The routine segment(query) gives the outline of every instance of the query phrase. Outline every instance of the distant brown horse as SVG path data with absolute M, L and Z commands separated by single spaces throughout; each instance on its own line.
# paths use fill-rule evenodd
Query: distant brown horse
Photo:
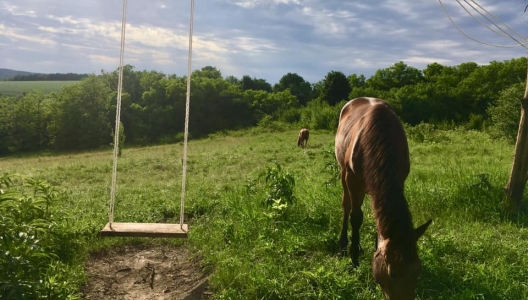
M 410 171 L 409 149 L 403 125 L 391 107 L 381 99 L 364 97 L 351 100 L 341 110 L 339 124 L 335 140 L 335 149 L 336 157 L 341 169 L 341 180 L 343 188 L 342 205 L 344 214 L 340 242 L 341 249 L 345 254 L 348 243 L 347 233 L 349 216 L 352 229 L 350 255 L 354 266 L 359 266 L 358 255 L 361 250 L 359 233 L 363 220 L 362 204 L 366 193 L 370 195 L 378 232 L 376 243 L 376 251 L 373 257 L 372 266 L 375 281 L 380 285 L 386 299 L 394 300 L 403 299 L 413 299 L 418 277 L 421 273 L 422 266 L 417 251 L 417 241 L 430 224 L 430 220 L 414 230 L 412 219 L 404 193 L 404 183 Z
M 309 137 L 309 130 L 305 128 L 304 128 L 300 130 L 297 143 L 298 143 L 298 146 L 305 147 L 306 147 Z

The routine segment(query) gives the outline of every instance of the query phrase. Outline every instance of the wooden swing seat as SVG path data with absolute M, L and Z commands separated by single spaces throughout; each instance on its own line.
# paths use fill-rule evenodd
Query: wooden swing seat
M 107 223 L 100 233 L 101 236 L 106 237 L 153 237 L 176 238 L 187 238 L 188 232 L 188 224 L 149 223 L 126 223 L 114 222 L 112 223 Z

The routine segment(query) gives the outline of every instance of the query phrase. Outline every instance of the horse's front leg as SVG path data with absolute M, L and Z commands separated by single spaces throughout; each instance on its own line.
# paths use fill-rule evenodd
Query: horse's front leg
M 349 187 L 351 196 L 351 208 L 350 221 L 352 228 L 352 234 L 351 238 L 352 242 L 351 249 L 351 257 L 354 268 L 355 267 L 359 266 L 359 255 L 362 254 L 363 250 L 360 244 L 360 229 L 362 225 L 363 221 L 363 215 L 362 206 L 365 194 L 363 188 L 355 178 L 347 178 L 347 183 Z
M 362 225 L 363 219 L 363 213 L 361 208 L 355 209 L 353 207 L 351 215 L 350 221 L 352 228 L 352 234 L 351 238 L 352 242 L 351 249 L 351 256 L 352 262 L 355 268 L 360 265 L 358 259 L 359 255 L 363 253 L 363 250 L 360 244 L 360 229 Z

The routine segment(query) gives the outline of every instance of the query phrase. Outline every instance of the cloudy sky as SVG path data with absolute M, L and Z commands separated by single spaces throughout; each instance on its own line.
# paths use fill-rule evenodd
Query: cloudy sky
M 368 77 L 381 68 L 387 68 L 400 60 L 421 70 L 434 61 L 446 65 L 455 65 L 469 61 L 485 64 L 493 60 L 501 61 L 526 55 L 526 48 L 498 48 L 480 44 L 465 37 L 451 24 L 438 0 L 419 1 L 415 0 L 348 0 L 195 0 L 193 51 L 193 69 L 215 65 L 225 76 L 232 75 L 238 77 L 245 75 L 264 79 L 273 84 L 288 72 L 295 72 L 311 82 L 320 81 L 330 70 L 340 71 L 346 74 L 363 74 Z M 98 73 L 102 70 L 113 71 L 118 67 L 121 26 L 122 0 L 93 0 L 81 1 L 59 0 L 0 0 L 0 67 L 33 72 L 52 73 L 61 72 Z M 180 76 L 186 75 L 190 0 L 128 0 L 125 61 L 140 70 L 155 70 Z M 524 12 L 527 0 L 442 0 L 445 8 L 456 24 L 470 37 L 486 43 L 513 47 L 516 42 L 491 25 L 474 8 L 492 13 L 486 17 L 505 27 L 516 38 L 528 36 L 528 12 Z M 478 18 L 473 20 L 468 11 Z

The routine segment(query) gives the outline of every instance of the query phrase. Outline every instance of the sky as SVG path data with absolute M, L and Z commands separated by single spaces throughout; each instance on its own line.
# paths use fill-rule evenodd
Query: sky
M 234 76 L 240 78 L 244 75 L 264 79 L 274 85 L 287 73 L 296 73 L 312 83 L 322 80 L 331 71 L 340 71 L 346 75 L 363 74 L 368 78 L 379 69 L 387 68 L 400 61 L 421 70 L 433 62 L 451 66 L 470 61 L 482 64 L 525 56 L 528 51 L 481 16 L 473 7 L 502 28 L 520 42 L 527 41 L 523 37 L 528 37 L 528 11 L 524 12 L 528 0 L 441 0 L 448 14 L 456 24 L 469 38 L 458 31 L 446 15 L 439 1 L 395 0 L 196 0 L 194 6 L 192 70 L 214 65 L 224 76 Z M 99 73 L 103 70 L 114 71 L 119 65 L 122 14 L 123 0 L 0 0 L 0 68 L 43 73 Z M 124 64 L 131 64 L 138 70 L 155 70 L 167 74 L 186 75 L 191 0 L 128 0 Z M 513 48 L 495 47 L 481 44 L 471 39 L 483 42 Z

